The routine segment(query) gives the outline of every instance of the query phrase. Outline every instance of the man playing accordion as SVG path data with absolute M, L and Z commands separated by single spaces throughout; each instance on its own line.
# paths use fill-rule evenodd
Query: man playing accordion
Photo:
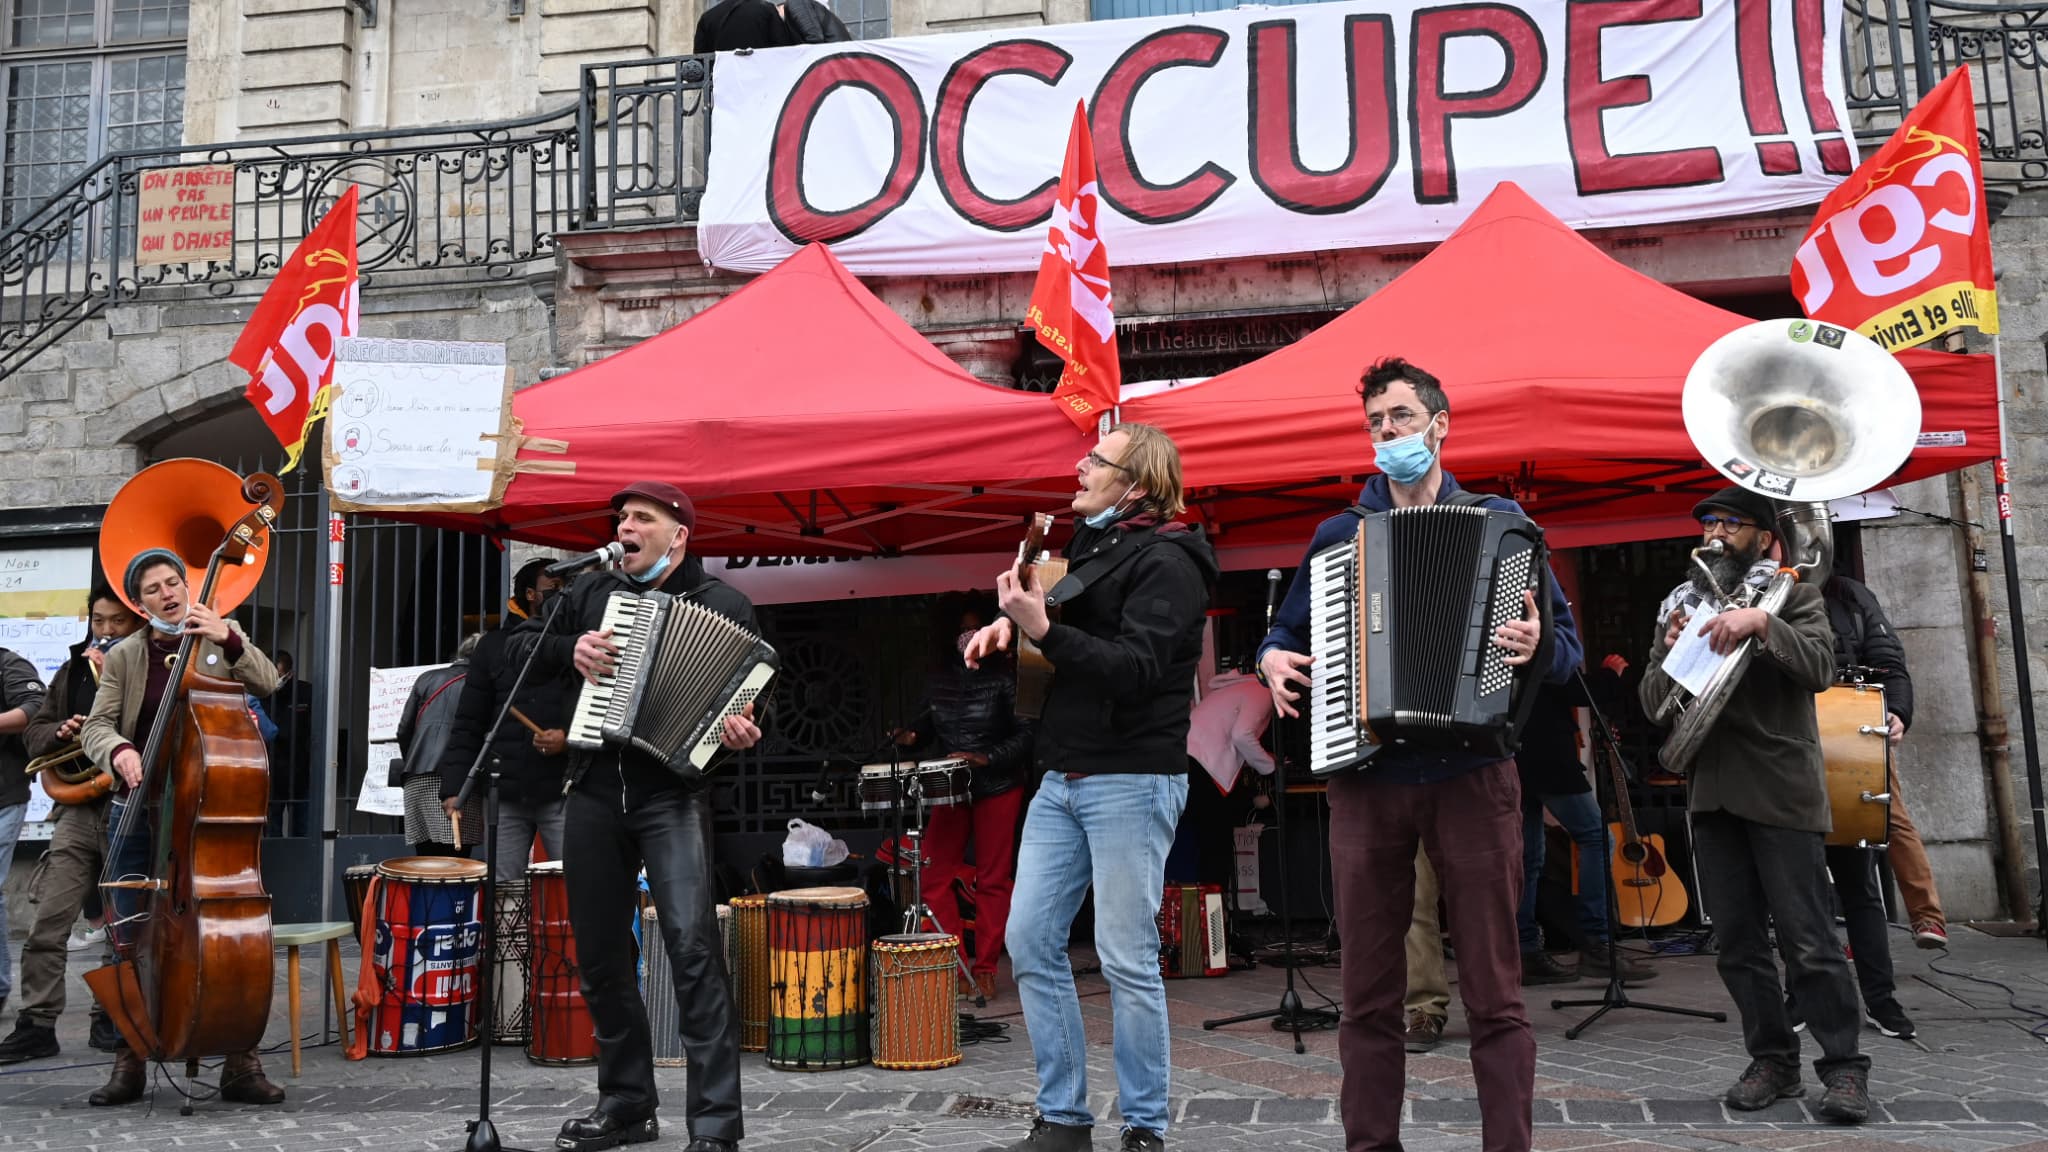
M 658 1136 L 657 1099 L 649 1022 L 638 986 L 632 928 L 639 870 L 644 866 L 672 970 L 688 1064 L 686 1113 L 691 1139 L 685 1152 L 730 1152 L 743 1136 L 737 1027 L 713 904 L 708 806 L 701 778 L 628 745 L 572 754 L 564 834 L 564 864 L 571 924 L 599 1050 L 599 1103 L 590 1115 L 565 1121 L 555 1146 L 568 1152 L 591 1152 Z M 615 539 L 625 552 L 618 571 L 587 572 L 571 586 L 539 641 L 535 674 L 559 674 L 568 666 L 592 683 L 615 668 L 620 651 L 602 625 L 612 593 L 659 591 L 713 610 L 751 632 L 757 630 L 751 603 L 742 593 L 705 573 L 701 560 L 686 551 L 696 514 L 688 496 L 665 481 L 637 481 L 611 500 L 618 517 Z M 747 712 L 724 719 L 721 741 L 728 750 L 752 747 L 762 734 Z

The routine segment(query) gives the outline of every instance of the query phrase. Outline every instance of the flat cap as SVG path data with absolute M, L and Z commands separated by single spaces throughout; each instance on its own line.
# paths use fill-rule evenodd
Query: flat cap
M 668 509 L 687 531 L 694 533 L 696 518 L 694 505 L 688 495 L 674 485 L 659 480 L 644 480 L 631 483 L 613 496 L 611 505 L 615 511 L 622 510 L 625 501 L 632 497 L 644 498 Z

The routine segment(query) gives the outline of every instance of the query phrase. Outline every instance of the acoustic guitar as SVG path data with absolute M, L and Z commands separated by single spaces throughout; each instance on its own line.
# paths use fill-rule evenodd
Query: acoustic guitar
M 1016 717 L 1034 720 L 1040 718 L 1050 690 L 1054 668 L 1042 651 L 1018 628 L 1017 633 L 1017 678 L 1014 709 Z M 1048 590 L 1066 575 L 1068 564 L 1065 559 L 1055 558 L 1046 553 L 1045 544 L 1055 519 L 1051 513 L 1036 513 L 1019 549 L 1015 572 L 1020 585 L 1027 588 L 1040 586 Z M 1059 620 L 1057 607 L 1048 607 L 1053 621 Z
M 1667 926 L 1680 920 L 1689 910 L 1689 895 L 1676 874 L 1669 868 L 1662 836 L 1654 833 L 1646 837 L 1639 834 L 1629 796 L 1627 779 L 1619 756 L 1609 751 L 1605 756 L 1613 778 L 1613 790 L 1619 822 L 1608 824 L 1610 839 L 1614 844 L 1611 872 L 1621 926 L 1633 928 Z

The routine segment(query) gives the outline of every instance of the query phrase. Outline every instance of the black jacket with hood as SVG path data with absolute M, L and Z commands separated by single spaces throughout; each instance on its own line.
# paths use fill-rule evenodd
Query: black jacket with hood
M 1137 516 L 1102 529 L 1081 526 L 1066 550 L 1070 572 L 1047 593 L 1060 615 L 1039 646 L 1056 670 L 1035 737 L 1033 763 L 1038 771 L 1083 774 L 1176 774 L 1188 771 L 1186 746 L 1196 670 L 1201 654 L 1206 610 L 1219 567 L 1201 527 Z
M 507 648 L 522 656 L 525 642 L 540 644 L 535 673 L 545 669 L 570 678 L 566 710 L 572 714 L 583 682 L 574 669 L 573 658 L 577 637 L 600 629 L 610 594 L 616 591 L 644 592 L 648 590 L 616 570 L 585 573 L 559 595 L 569 598 L 555 613 L 546 633 L 517 634 Z M 703 787 L 702 775 L 685 761 L 673 767 L 638 749 L 610 747 L 597 751 L 569 750 L 568 788 L 582 787 L 597 795 L 619 795 L 622 805 L 630 804 L 630 797 Z M 758 635 L 761 630 L 750 601 L 743 593 L 706 572 L 700 558 L 687 553 L 654 588 L 659 591 L 703 605 Z M 766 729 L 766 695 L 755 707 L 754 721 Z M 722 750 L 712 766 L 731 753 Z

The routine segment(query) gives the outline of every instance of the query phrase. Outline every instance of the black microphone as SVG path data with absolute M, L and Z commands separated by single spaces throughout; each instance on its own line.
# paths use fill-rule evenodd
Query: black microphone
M 823 762 L 817 777 L 807 794 L 814 803 L 825 803 L 833 797 L 829 785 L 829 774 L 830 762 Z
M 1272 626 L 1275 615 L 1277 601 L 1282 574 L 1280 570 L 1276 568 L 1268 570 L 1267 577 L 1268 585 L 1266 607 L 1266 620 L 1269 630 Z
M 590 567 L 617 563 L 625 555 L 623 545 L 614 541 L 593 552 L 550 565 L 545 571 L 548 576 L 563 576 Z

